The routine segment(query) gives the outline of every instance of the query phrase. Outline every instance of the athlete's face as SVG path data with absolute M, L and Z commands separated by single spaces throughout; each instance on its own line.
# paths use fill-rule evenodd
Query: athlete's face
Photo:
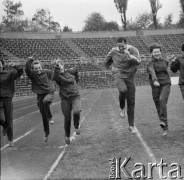
M 41 64 L 34 64 L 33 70 L 38 74 L 41 74 L 42 70 L 42 68 Z
M 59 66 L 60 72 L 64 73 L 64 64 L 60 63 L 58 64 Z
M 117 43 L 117 45 L 119 49 L 119 50 L 123 52 L 125 49 L 126 51 L 127 45 L 125 42 L 120 42 L 122 43 Z
M 160 59 L 161 57 L 161 52 L 160 48 L 157 48 L 153 49 L 153 50 L 151 54 L 155 59 Z

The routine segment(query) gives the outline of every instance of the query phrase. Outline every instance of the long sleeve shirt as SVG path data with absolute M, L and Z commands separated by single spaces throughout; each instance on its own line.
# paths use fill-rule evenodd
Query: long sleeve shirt
M 56 81 L 56 82 L 60 88 L 60 92 L 59 92 L 61 99 L 70 100 L 74 99 L 75 98 L 80 96 L 79 90 L 77 84 L 79 81 L 79 76 L 78 72 L 76 68 L 71 68 L 64 71 L 63 73 L 61 72 L 60 71 L 59 67 L 55 67 L 54 73 L 53 76 L 53 80 Z
M 53 93 L 54 91 L 54 86 L 52 80 L 53 71 L 48 69 L 43 69 L 41 73 L 42 74 L 37 74 L 37 73 L 33 71 L 31 65 L 33 61 L 32 60 L 28 60 L 26 63 L 26 66 L 25 71 L 27 75 L 31 81 L 32 91 L 37 94 L 46 94 Z
M 0 71 L 0 100 L 5 100 L 12 99 L 15 91 L 15 88 L 14 81 L 18 78 L 23 74 L 23 68 L 19 66 L 14 66 L 14 69 L 9 71 L 5 70 Z
M 161 85 L 171 84 L 171 80 L 168 72 L 168 62 L 164 59 L 160 58 L 162 59 L 156 59 L 152 57 L 152 59 L 148 62 L 147 67 L 147 71 L 149 75 L 150 85 L 153 86 L 154 86 L 154 81 L 158 81 Z
M 179 70 L 180 71 L 179 80 L 179 85 L 184 85 L 184 54 L 176 58 L 175 62 L 172 62 L 170 66 L 171 69 L 174 73 L 178 71 Z
M 130 45 L 127 45 L 127 50 L 130 52 L 128 53 L 120 51 L 118 47 L 112 48 L 112 49 L 108 54 L 104 62 L 104 66 L 107 68 L 112 65 L 115 70 L 115 73 L 121 73 L 119 74 L 123 77 L 121 78 L 129 78 L 134 77 L 135 74 L 137 70 L 137 66 L 139 65 L 141 61 L 138 50 L 134 47 Z

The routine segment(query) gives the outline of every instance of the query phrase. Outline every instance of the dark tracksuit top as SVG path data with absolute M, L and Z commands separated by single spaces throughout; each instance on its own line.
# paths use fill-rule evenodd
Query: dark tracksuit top
M 79 81 L 79 77 L 78 72 L 76 68 L 71 68 L 64 71 L 64 73 L 61 73 L 59 67 L 56 67 L 54 71 L 53 80 L 55 80 L 57 84 L 58 84 L 60 88 L 60 92 L 59 92 L 61 99 L 66 100 L 71 100 L 75 98 L 80 96 L 79 91 L 77 84 Z
M 165 59 L 161 58 L 162 59 L 156 59 L 152 57 L 152 60 L 148 62 L 147 67 L 147 71 L 149 75 L 149 78 L 150 84 L 152 88 L 152 94 L 153 98 L 158 114 L 160 121 L 165 123 L 165 127 L 163 127 L 163 130 L 167 130 L 168 126 L 167 119 L 167 106 L 166 106 L 169 96 L 170 92 L 171 80 L 168 71 L 168 63 Z M 160 85 L 161 86 L 154 86 L 154 82 L 157 81 L 158 81 Z
M 130 54 L 119 51 L 119 49 L 118 47 L 112 48 L 112 49 L 107 56 L 104 63 L 105 67 L 108 68 L 112 65 L 114 68 L 114 73 L 120 73 L 121 77 L 124 78 L 130 78 L 134 77 L 137 70 L 137 66 L 139 65 L 141 60 L 140 59 L 139 53 L 137 49 L 133 46 L 129 45 L 127 45 L 127 50 L 128 50 Z M 132 58 L 129 56 L 132 55 L 136 58 Z
M 13 70 L 9 71 L 3 70 L 4 71 L 0 71 L 0 101 L 7 100 L 11 100 L 13 97 L 15 91 L 14 82 L 16 79 L 20 77 L 23 73 L 23 68 L 19 67 L 20 66 L 15 66 Z
M 64 123 L 65 135 L 66 137 L 70 137 L 71 125 L 71 112 L 73 108 L 73 116 L 74 126 L 77 130 L 79 128 L 80 114 L 80 97 L 79 90 L 77 84 L 79 81 L 79 77 L 77 69 L 73 68 L 68 69 L 63 72 L 65 73 L 60 72 L 60 71 L 59 67 L 56 67 L 54 71 L 53 80 L 55 80 L 57 84 L 58 84 L 60 88 L 60 92 L 59 92 L 61 100 L 61 107 L 64 117 Z M 75 108 L 75 113 L 74 111 Z
M 180 70 L 179 83 L 179 85 L 184 85 L 184 54 L 176 58 L 175 62 L 172 62 L 170 66 L 171 70 L 175 73 L 179 70 Z
M 9 141 L 12 141 L 13 139 L 13 112 L 12 99 L 14 95 L 15 89 L 14 85 L 14 81 L 18 78 L 23 74 L 23 70 L 21 67 L 15 66 L 14 65 L 14 69 L 10 71 L 5 71 L 7 70 L 0 71 L 0 108 L 4 109 L 4 113 L 0 112 L 3 114 L 0 114 L 0 124 L 5 128 L 3 129 L 7 129 L 7 136 Z M 4 114 L 4 117 L 3 115 Z
M 33 61 L 34 60 L 29 60 L 26 62 L 26 66 L 25 71 L 27 75 L 30 79 L 32 83 L 31 82 L 32 87 L 32 91 L 37 94 L 37 101 L 38 107 L 42 116 L 43 123 L 45 135 L 46 137 L 50 134 L 49 125 L 49 120 L 52 116 L 51 112 L 50 111 L 50 103 L 52 102 L 53 98 L 54 90 L 54 86 L 52 80 L 53 71 L 47 69 L 43 69 L 41 73 L 42 74 L 38 74 L 31 69 L 31 65 Z
M 31 86 L 32 84 L 32 91 L 37 94 L 39 95 L 40 94 L 46 94 L 53 93 L 54 91 L 54 86 L 52 80 L 53 71 L 52 71 L 48 69 L 43 69 L 41 73 L 42 74 L 38 74 L 31 69 L 31 65 L 33 61 L 31 60 L 30 60 L 26 62 L 26 66 L 25 71 L 27 75 L 30 79 L 32 83 Z
M 128 45 L 127 44 L 127 49 L 130 53 L 120 51 L 118 47 L 112 48 L 112 49 L 107 56 L 104 62 L 105 67 L 108 68 L 112 65 L 112 69 L 116 82 L 117 87 L 119 91 L 119 97 L 120 109 L 124 109 L 125 107 L 125 99 L 127 99 L 127 104 L 128 104 L 127 108 L 128 120 L 130 126 L 134 126 L 134 118 L 135 98 L 135 88 L 134 77 L 137 70 L 137 66 L 140 64 L 141 60 L 140 61 L 139 51 L 134 46 Z M 126 91 L 128 95 L 126 97 Z
M 159 59 L 159 60 L 152 57 L 151 61 L 148 62 L 147 67 L 147 71 L 149 75 L 149 78 L 150 84 L 153 88 L 154 86 L 154 81 L 158 81 L 160 84 L 161 85 L 171 85 L 171 81 L 168 71 L 168 62 L 164 59 L 163 58 Z

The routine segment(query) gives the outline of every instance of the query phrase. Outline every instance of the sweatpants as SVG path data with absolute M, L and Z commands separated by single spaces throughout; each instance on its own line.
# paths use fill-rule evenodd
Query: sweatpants
M 71 126 L 72 110 L 73 112 L 73 120 L 75 129 L 78 129 L 79 127 L 80 115 L 81 105 L 81 101 L 79 97 L 77 97 L 71 100 L 63 100 L 62 98 L 61 103 L 61 109 L 64 116 L 64 125 L 65 135 L 66 137 L 70 137 L 71 131 Z
M 184 101 L 184 85 L 180 85 L 179 84 L 182 95 Z
M 54 93 L 49 93 L 51 94 L 38 94 L 37 97 L 37 102 L 40 112 L 42 116 L 43 125 L 45 134 L 45 138 L 46 137 L 50 134 L 49 125 L 49 120 L 52 116 L 50 109 L 50 105 L 52 102 L 54 98 Z
M 127 100 L 127 110 L 128 120 L 129 126 L 134 126 L 134 117 L 135 101 L 135 92 L 136 90 L 135 85 L 134 78 L 122 78 L 118 73 L 115 77 L 116 82 L 119 93 L 119 101 L 120 109 L 124 109 L 125 107 L 125 100 Z
M 3 128 L 7 130 L 7 137 L 9 141 L 12 141 L 13 139 L 13 108 L 12 99 L 8 99 L 10 100 L 6 100 L 0 101 L 0 124 Z
M 170 85 L 161 85 L 158 87 L 152 87 L 152 94 L 153 98 L 157 111 L 160 121 L 165 123 L 166 127 L 163 129 L 166 130 L 168 129 L 167 112 L 167 104 L 170 92 Z

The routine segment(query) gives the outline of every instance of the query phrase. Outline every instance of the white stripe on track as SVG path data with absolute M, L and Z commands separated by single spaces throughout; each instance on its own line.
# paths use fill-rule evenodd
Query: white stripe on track
M 19 121 L 18 120 L 30 115 L 31 115 L 35 113 L 39 112 L 39 110 L 35 110 L 37 111 L 34 111 L 25 115 L 13 120 L 13 122 Z M 62 101 L 58 101 L 56 102 L 51 104 L 51 106 L 54 105 L 58 104 Z
M 15 110 L 13 111 L 15 112 L 23 110 L 33 106 L 35 106 L 35 104 L 29 106 L 27 106 L 23 108 Z
M 66 147 L 69 145 L 65 145 L 62 151 L 59 155 L 54 163 L 51 167 L 48 172 L 43 179 L 44 180 L 48 180 L 51 176 L 54 171 L 57 167 L 59 163 L 64 155 L 66 151 Z M 91 112 L 92 108 L 97 101 L 100 97 L 101 97 L 102 91 L 99 96 L 90 107 L 84 117 L 82 118 L 81 123 L 83 122 L 87 115 Z M 70 139 L 71 141 L 75 140 L 76 134 L 76 132 L 74 132 Z
M 38 126 L 34 128 L 27 132 L 21 136 L 14 140 L 13 141 L 14 143 L 18 141 L 31 133 L 38 128 Z M 10 145 L 8 144 L 7 144 L 0 149 L 1 151 L 8 147 Z
M 136 133 L 137 136 L 141 143 L 145 149 L 152 162 L 153 163 L 157 163 L 158 161 L 156 159 L 155 155 L 154 155 L 144 139 L 143 138 L 140 132 L 137 128 L 138 127 L 135 127 Z M 111 90 L 111 93 L 117 104 L 118 106 L 119 103 L 116 98 L 112 92 Z M 158 178 L 159 176 L 159 171 L 157 167 L 156 169 L 158 174 Z M 161 178 L 157 179 L 160 180 L 160 179 Z

